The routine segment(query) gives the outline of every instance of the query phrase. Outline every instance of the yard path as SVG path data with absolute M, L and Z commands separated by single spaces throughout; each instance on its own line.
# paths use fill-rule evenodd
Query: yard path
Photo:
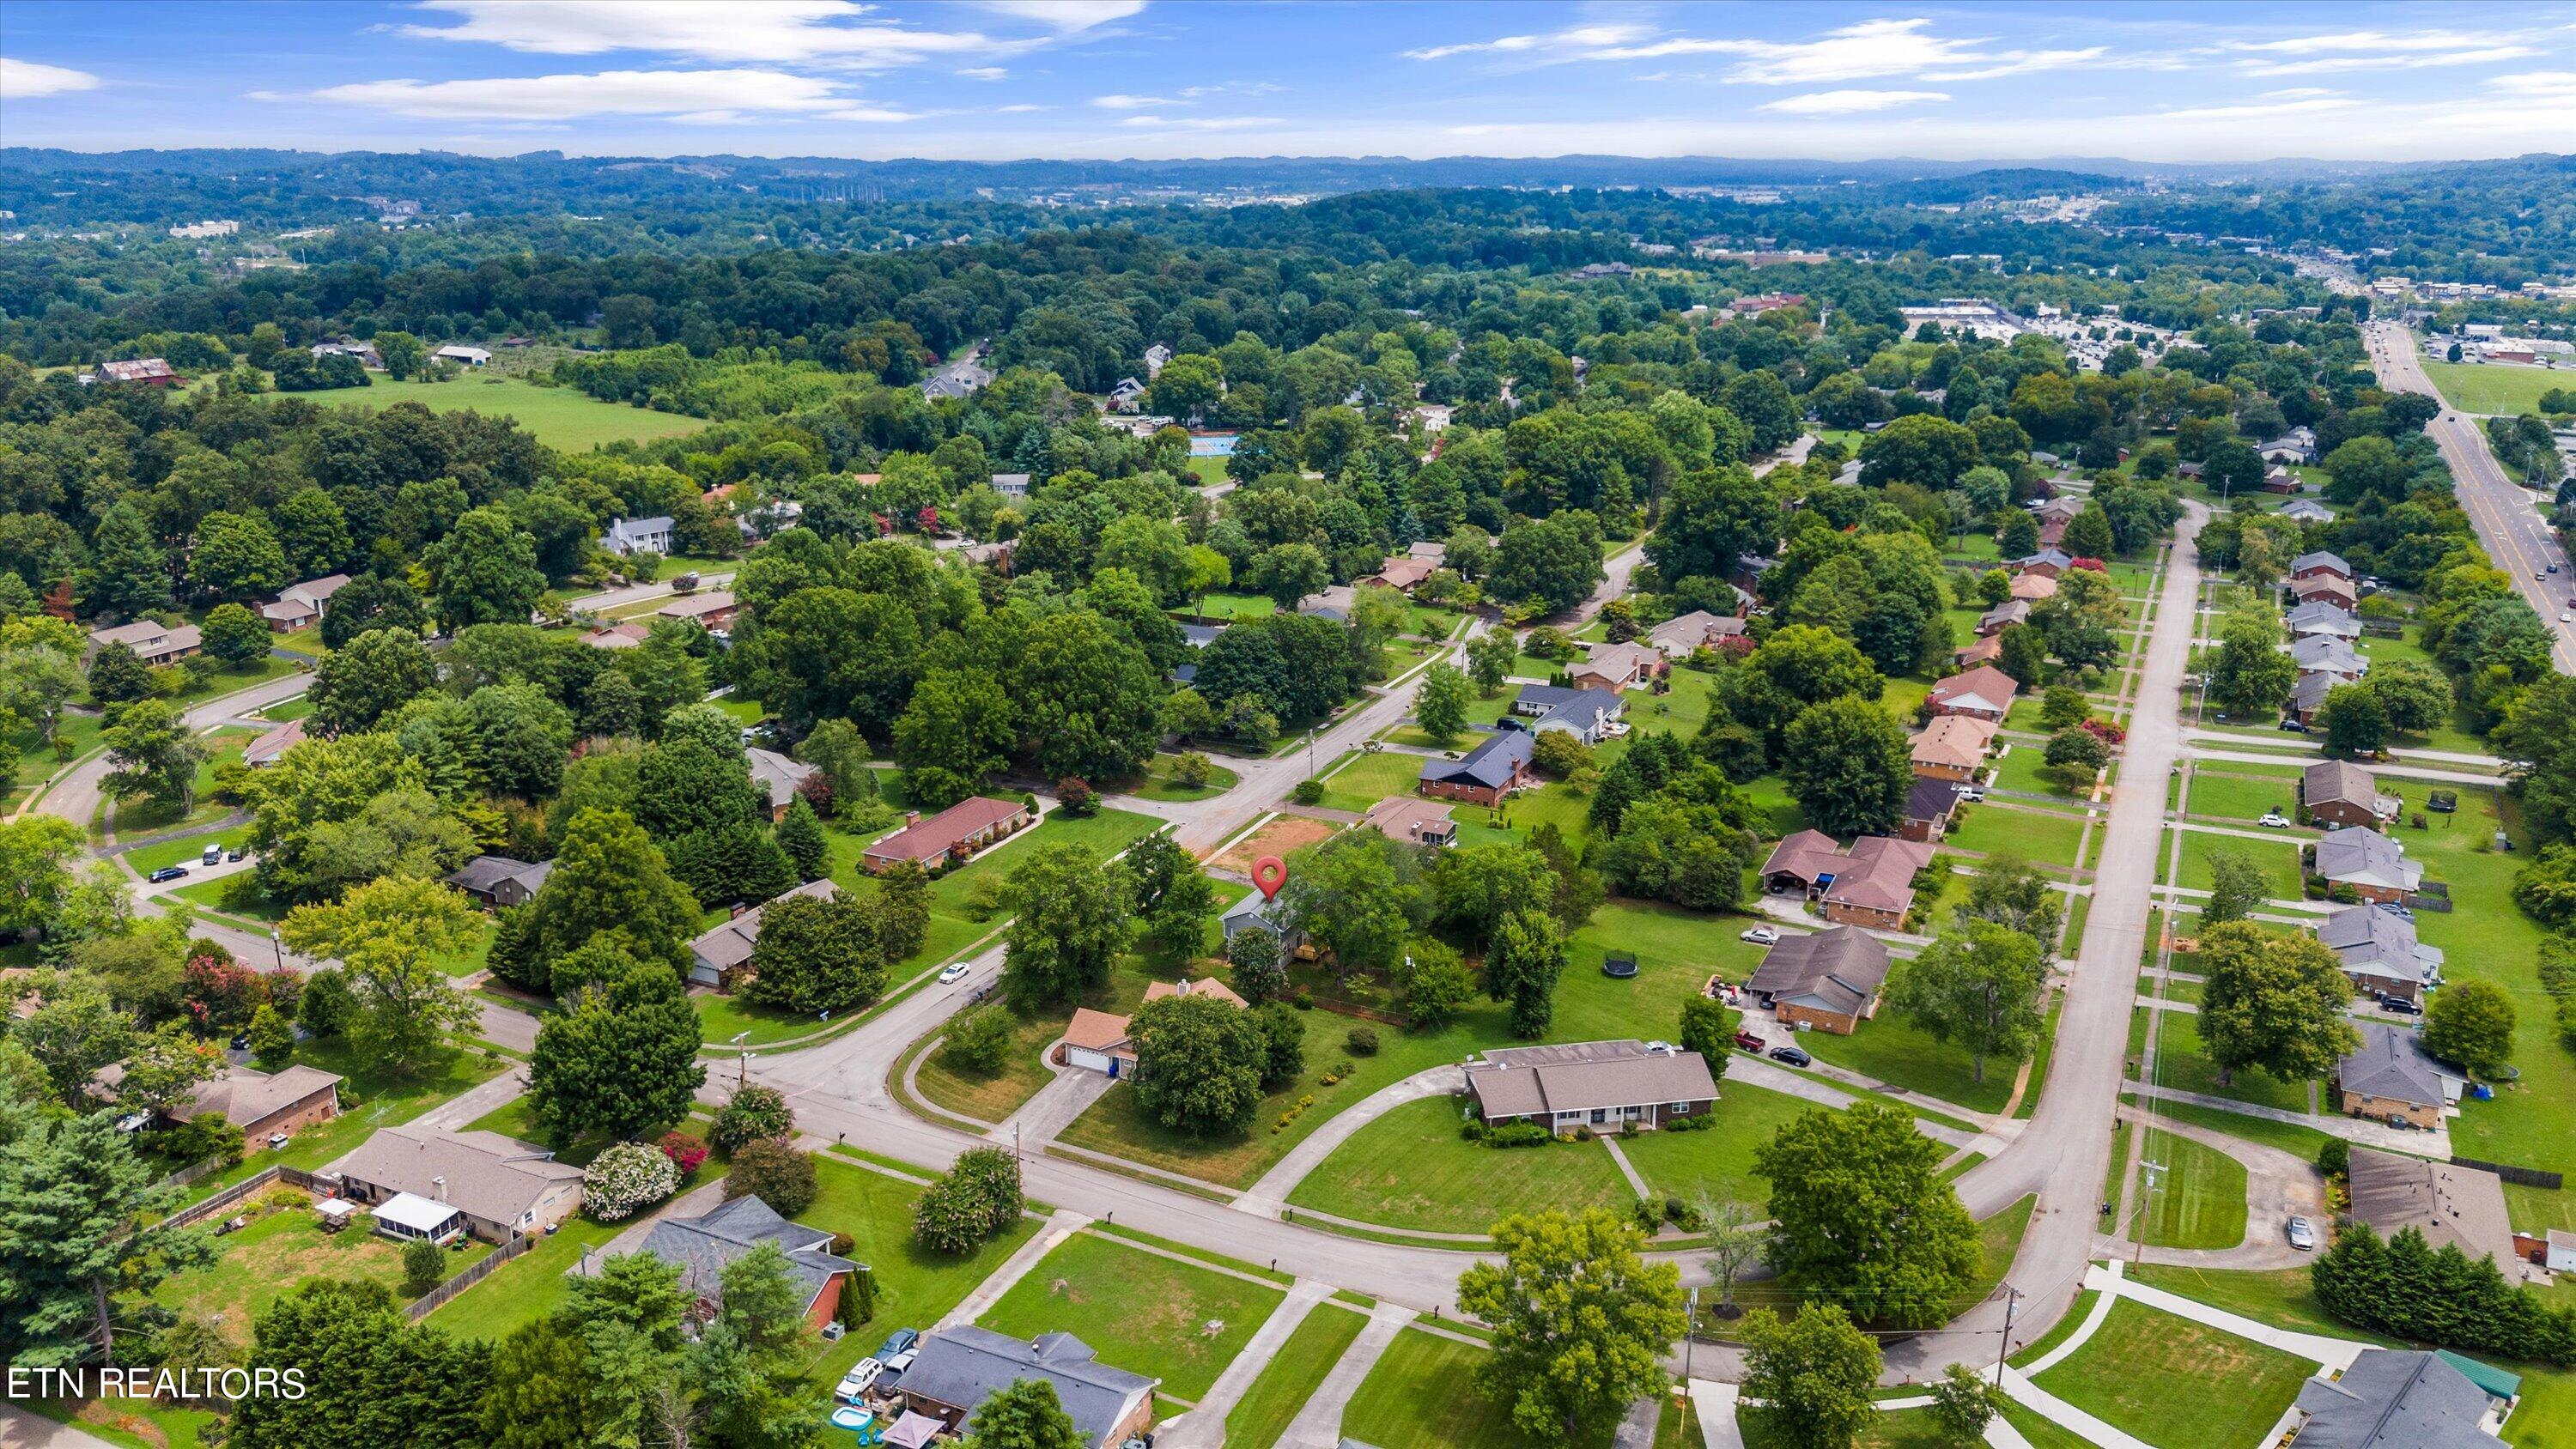
M 1226 1418 L 1310 1312 L 1335 1291 L 1331 1284 L 1300 1278 L 1287 1297 L 1233 1359 L 1192 1410 L 1157 1427 L 1156 1443 L 1174 1449 L 1221 1449 Z
M 1033 1269 L 1040 1260 L 1091 1222 L 1091 1218 L 1060 1208 L 1049 1220 L 1049 1228 L 1023 1245 L 934 1326 L 940 1330 L 973 1323 Z
M 14 1405 L 0 1402 L 0 1449 L 114 1449 L 110 1442 L 71 1425 L 63 1424 Z
M 1463 1091 L 1465 1074 L 1459 1066 L 1445 1065 L 1412 1075 L 1381 1089 L 1329 1119 L 1287 1153 L 1236 1201 L 1238 1210 L 1276 1218 L 1283 1202 L 1296 1185 L 1362 1128 L 1398 1106 L 1427 1097 Z
M 1275 1449 L 1336 1449 L 1341 1441 L 1341 1420 L 1351 1399 L 1383 1353 L 1414 1315 L 1413 1310 L 1383 1301 L 1369 1314 L 1369 1322 L 1279 1438 Z
M 1743 1449 L 1744 1443 L 1737 1416 L 1739 1393 L 1736 1384 L 1693 1378 L 1688 1381 L 1689 1392 L 1701 1427 L 1704 1449 Z
M 1623 1176 L 1639 1199 L 1651 1199 L 1656 1196 L 1640 1173 L 1636 1170 L 1620 1147 L 1615 1134 L 1605 1134 L 1600 1139 Z
M 465 1130 L 468 1124 L 518 1098 L 527 1090 L 526 1067 L 514 1064 L 510 1068 L 412 1119 L 408 1126 L 421 1129 L 448 1132 Z

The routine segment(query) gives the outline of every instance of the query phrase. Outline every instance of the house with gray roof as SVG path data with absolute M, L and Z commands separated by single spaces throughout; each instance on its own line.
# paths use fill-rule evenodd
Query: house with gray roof
M 2440 949 L 2420 941 L 2413 921 L 2373 905 L 2342 907 L 2317 927 L 2318 940 L 2337 953 L 2344 971 L 2358 990 L 2415 1002 L 2425 987 L 2438 980 L 2445 955 Z
M 2348 582 L 2355 577 L 2353 569 L 2345 559 L 2330 551 L 2318 550 L 2299 555 L 2292 560 L 2290 566 L 2290 578 L 2295 581 L 2322 576 L 2338 577 Z
M 1536 782 L 1532 768 L 1534 734 L 1523 730 L 1508 730 L 1491 735 L 1462 758 L 1426 760 L 1420 770 L 1418 789 L 1426 795 L 1494 807 L 1509 795 Z
M 324 1176 L 337 1178 L 342 1195 L 365 1206 L 384 1207 L 400 1197 L 451 1210 L 441 1217 L 462 1216 L 465 1231 L 499 1244 L 519 1235 L 538 1235 L 561 1223 L 580 1207 L 582 1191 L 582 1169 L 557 1160 L 545 1149 L 489 1131 L 451 1131 L 410 1125 L 382 1129 L 328 1168 Z
M 907 1410 L 939 1419 L 953 1432 L 971 1432 L 975 1411 L 987 1398 L 1020 1380 L 1049 1383 L 1087 1449 L 1107 1449 L 1141 1433 L 1152 1421 L 1153 1391 L 1162 1381 L 1101 1363 L 1092 1349 L 1074 1334 L 1058 1332 L 1023 1341 L 972 1324 L 935 1331 L 918 1343 L 915 1359 L 895 1387 Z
M 2358 1022 L 2362 1047 L 2337 1061 L 2335 1080 L 2338 1105 L 2349 1115 L 2383 1120 L 2400 1119 L 2427 1130 L 2440 1126 L 2445 1109 L 2460 1101 L 2467 1079 L 2458 1070 L 2433 1058 L 2424 1048 L 2419 1033 L 2382 1022 Z
M 2345 827 L 2328 832 L 2315 846 L 2314 871 L 2331 885 L 2349 886 L 2368 902 L 2398 902 L 2422 885 L 2423 865 L 2405 858 L 2402 844 L 2376 831 L 2361 827 Z
M 753 954 L 766 906 L 790 897 L 810 897 L 829 901 L 837 897 L 838 887 L 828 876 L 799 886 L 766 903 L 743 911 L 692 940 L 690 982 L 729 992 Z
M 670 516 L 613 519 L 599 538 L 600 548 L 614 555 L 624 558 L 639 551 L 667 556 L 673 551 L 674 521 Z
M 1596 744 L 1606 735 L 1606 727 L 1622 718 L 1626 704 L 1621 695 L 1603 689 L 1541 685 L 1523 685 L 1513 704 L 1513 713 L 1535 720 L 1529 729 L 1533 733 L 1554 729 L 1572 733 L 1586 744 Z
M 1214 642 L 1224 631 L 1227 626 L 1189 623 L 1181 623 L 1179 627 L 1185 643 L 1196 649 L 1204 649 Z
M 773 823 L 782 819 L 806 780 L 816 773 L 816 768 L 784 754 L 759 748 L 747 748 L 745 753 L 753 784 L 761 798 L 762 806 Z
M 2356 1145 L 2351 1149 L 2348 1174 L 2351 1216 L 2388 1238 L 2409 1227 L 2419 1230 L 2432 1247 L 2455 1246 L 2473 1261 L 2491 1256 L 2501 1268 L 2514 1262 L 2513 1234 L 2500 1176 L 2492 1172 L 2378 1151 Z
M 2492 1449 L 2500 1442 L 2490 1426 L 2501 1427 L 2502 1415 L 2491 1396 L 2441 1352 L 2367 1348 L 2339 1376 L 2305 1380 L 2294 1406 L 2301 1419 L 2292 1434 L 2299 1449 Z
M 2293 499 L 2278 510 L 2280 516 L 2304 523 L 2323 523 L 2333 521 L 2335 514 L 2330 508 L 2315 500 L 2302 497 Z
M 1221 915 L 1220 924 L 1223 940 L 1229 944 L 1244 931 L 1255 929 L 1265 931 L 1279 941 L 1283 958 L 1304 945 L 1304 934 L 1288 924 L 1284 906 L 1275 898 L 1265 900 L 1257 891 L 1245 896 Z
M 2322 672 L 2304 672 L 2297 676 L 2284 709 L 2286 715 L 2304 724 L 2314 724 L 2328 694 L 2335 688 L 2351 682 L 2333 674 Z
M 1006 499 L 1019 500 L 1027 497 L 1031 489 L 1032 474 L 1026 472 L 992 473 L 990 481 L 996 492 Z
M 507 907 L 528 904 L 542 887 L 554 868 L 551 861 L 529 862 L 493 855 L 482 855 L 442 879 L 486 907 Z
M 1491 1126 L 1527 1120 L 1563 1135 L 1588 1126 L 1595 1131 L 1618 1131 L 1629 1125 L 1654 1129 L 1671 1120 L 1707 1113 L 1718 1092 L 1704 1057 L 1661 1042 L 1618 1040 L 1488 1050 L 1465 1067 L 1468 1094 L 1481 1120 Z
M 2300 802 L 2309 819 L 2324 826 L 2383 826 L 2396 818 L 2403 807 L 2400 798 L 2380 791 L 2373 772 L 2349 761 L 2325 761 L 2306 767 L 2301 777 Z
M 2359 616 L 2327 600 L 2320 599 L 2298 605 L 2287 612 L 2284 621 L 2292 638 L 2297 641 L 2313 637 L 2329 637 L 2349 641 L 2358 639 L 2363 631 Z
M 1879 993 L 1892 967 L 1887 945 L 1857 926 L 1839 926 L 1829 930 L 1787 935 L 1770 949 L 1758 969 L 1744 982 L 1746 987 L 1787 1026 L 1807 1026 L 1844 1035 L 1852 1034 L 1860 1021 L 1874 1015 Z
M 2302 673 L 2327 673 L 2345 681 L 2358 679 L 2367 673 L 2370 663 L 2349 640 L 2328 634 L 2313 634 L 2296 639 L 2285 647 Z
M 653 1225 L 641 1250 L 681 1269 L 681 1285 L 710 1313 L 722 1300 L 722 1270 L 764 1243 L 775 1243 L 786 1257 L 788 1275 L 805 1299 L 804 1321 L 817 1332 L 836 1315 L 845 1286 L 865 1266 L 829 1252 L 835 1234 L 785 1219 L 758 1196 L 748 1195 L 730 1200 L 697 1218 L 665 1218 Z

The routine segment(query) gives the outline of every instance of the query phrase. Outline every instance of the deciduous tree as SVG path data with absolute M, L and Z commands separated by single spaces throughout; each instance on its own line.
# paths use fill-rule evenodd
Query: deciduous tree
M 1458 1307 L 1494 1327 L 1492 1354 L 1476 1369 L 1476 1384 L 1489 1398 L 1509 1404 L 1513 1424 L 1531 1438 L 1580 1437 L 1604 1428 L 1638 1398 L 1660 1391 L 1666 1382 L 1660 1360 L 1686 1329 L 1677 1265 L 1644 1261 L 1637 1230 L 1607 1209 L 1591 1207 L 1578 1216 L 1555 1210 L 1503 1217 L 1491 1231 L 1501 1262 L 1476 1264 L 1461 1275 Z
M 2340 1057 L 2359 1048 L 2360 1036 L 2343 1018 L 2353 990 L 2336 954 L 2307 932 L 2275 932 L 2245 920 L 2209 927 L 2200 938 L 2205 983 L 2196 1025 L 2223 1084 L 2250 1067 L 2287 1083 L 2323 1076 Z
M 1945 933 L 1913 959 L 1901 962 L 1887 985 L 1886 1004 L 1937 1041 L 1957 1044 L 1971 1052 L 1973 1080 L 1984 1082 L 1987 1056 L 1996 1055 L 2017 1066 L 2036 1048 L 2042 1025 L 2039 995 L 2046 973 L 2043 954 L 2036 939 L 1985 920 L 1970 920 L 1961 930 Z
M 1771 1262 L 1818 1300 L 1839 1304 L 1860 1317 L 1906 1327 L 1937 1327 L 1956 1311 L 1958 1294 L 1976 1277 L 1981 1257 L 1977 1230 L 1950 1185 L 1938 1176 L 1945 1149 L 1917 1131 L 1910 1115 L 1895 1106 L 1863 1102 L 1839 1113 L 1811 1109 L 1781 1127 L 1770 1142 L 1756 1148 L 1754 1173 L 1770 1183 Z

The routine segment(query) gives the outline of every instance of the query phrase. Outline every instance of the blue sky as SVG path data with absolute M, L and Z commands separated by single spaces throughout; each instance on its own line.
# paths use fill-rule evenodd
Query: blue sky
M 1409 3 L 1178 3 L 1168 0 L 1004 0 L 935 4 L 810 0 L 433 0 L 405 4 L 12 0 L 0 9 L 0 144 L 98 149 L 223 145 L 597 154 L 717 153 L 929 158 L 1612 154 L 1830 158 L 2119 156 L 2148 161 L 2229 161 L 2281 156 L 2414 160 L 2576 149 L 2576 4 L 2044 3 L 1974 5 Z

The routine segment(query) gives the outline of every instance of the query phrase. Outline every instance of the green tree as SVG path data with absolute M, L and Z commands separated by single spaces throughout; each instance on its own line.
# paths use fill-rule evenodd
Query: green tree
M 2377 691 L 2367 682 L 2339 684 L 2328 690 L 2315 722 L 2323 730 L 2325 747 L 2330 751 L 2348 754 L 2372 754 L 2385 745 L 2390 728 L 2387 712 Z
M 1912 782 L 1909 741 L 1894 719 L 1871 699 L 1847 696 L 1808 707 L 1789 727 L 1782 769 L 1789 791 L 1815 828 L 1832 835 L 1893 834 L 1901 821 Z
M 1544 1035 L 1553 1017 L 1553 989 L 1566 964 L 1563 936 L 1554 919 L 1541 910 L 1518 910 L 1497 926 L 1485 969 L 1487 991 L 1494 999 L 1511 1005 L 1511 1027 L 1515 1035 L 1530 1040 Z
M 2458 1063 L 2481 1077 L 2498 1078 L 2508 1069 L 2513 1053 L 2517 1014 L 2510 994 L 2494 981 L 2472 978 L 2450 986 L 2436 995 L 2428 1014 L 2423 1040 L 2425 1048 L 2439 1058 Z
M 2234 612 L 2220 625 L 2220 643 L 2207 666 L 2207 689 L 2210 698 L 2221 707 L 2248 718 L 2278 709 L 2295 683 L 2298 671 L 2296 661 L 2278 648 L 2281 627 L 2270 613 L 2248 609 Z
M 2052 769 L 2071 772 L 2088 782 L 2110 761 L 2110 747 L 2100 736 L 2079 726 L 2070 725 L 2051 734 L 2044 748 L 2042 761 Z
M 1007 887 L 1008 902 L 1016 914 L 1006 934 L 1004 988 L 1013 1004 L 1024 1009 L 1065 1001 L 1106 984 L 1115 955 L 1126 945 L 1129 933 L 1128 902 L 1133 896 L 1123 863 L 1105 863 L 1085 844 L 1061 843 L 1034 850 L 1012 872 Z
M 1446 943 L 1427 936 L 1414 939 L 1391 973 L 1406 1013 L 1408 1025 L 1418 1029 L 1433 1029 L 1446 1023 L 1471 1003 L 1477 992 L 1477 981 L 1458 951 Z
M 2456 702 L 2450 682 L 2430 660 L 2380 660 L 2366 679 L 2393 732 L 2427 735 L 2451 719 Z
M 279 590 L 292 581 L 285 554 L 267 520 L 257 515 L 217 511 L 206 514 L 198 523 L 194 545 L 189 550 L 188 579 L 195 591 L 221 601 L 236 601 Z
M 416 335 L 401 330 L 379 331 L 372 340 L 380 361 L 388 375 L 398 380 L 409 379 L 426 368 L 429 356 L 427 345 Z
M 262 1003 L 254 1012 L 249 1028 L 250 1048 L 261 1069 L 273 1073 L 284 1069 L 291 1061 L 295 1040 L 292 1028 L 272 1004 Z
M 699 907 L 687 890 L 672 878 L 660 852 L 633 819 L 622 811 L 586 809 L 573 816 L 559 846 L 553 870 L 531 906 L 536 959 L 547 964 L 599 938 L 642 961 L 658 961 L 680 972 L 689 968 L 688 944 L 698 932 Z
M 292 1449 L 317 1443 L 364 1442 L 436 1445 L 481 1443 L 480 1421 L 491 1380 L 489 1350 L 479 1341 L 453 1339 L 438 1328 L 411 1323 L 385 1284 L 325 1277 L 307 1279 L 279 1298 L 257 1318 L 254 1345 L 244 1366 L 254 1372 L 297 1370 L 307 1388 L 301 1397 L 265 1393 L 242 1398 L 229 1419 L 226 1443 L 234 1449 Z
M 2275 932 L 2246 920 L 2209 927 L 2201 936 L 2203 999 L 2195 1024 L 2225 1086 L 2239 1070 L 2253 1068 L 2286 1083 L 2322 1077 L 2340 1057 L 2360 1048 L 2360 1036 L 2343 1017 L 2353 991 L 2335 953 L 2307 932 Z
M 2270 883 L 2267 873 L 2250 852 L 2237 846 L 2216 846 L 2206 852 L 2213 879 L 2210 894 L 2202 905 L 2201 922 L 2203 928 L 2246 919 L 2270 897 Z
M 2062 536 L 2060 547 L 2073 556 L 2080 558 L 2108 559 L 2117 551 L 2110 520 L 2098 504 L 2088 504 L 2069 523 Z
M 1277 913 L 1286 926 L 1304 933 L 1332 956 L 1341 974 L 1390 969 L 1416 926 L 1423 892 L 1399 846 L 1372 832 L 1355 832 L 1296 853 L 1289 862 L 1289 878 L 1278 897 Z
M 1581 513 L 1559 513 L 1544 519 L 1514 519 L 1501 534 L 1486 585 L 1488 596 L 1508 603 L 1525 605 L 1540 613 L 1558 613 L 1582 603 L 1605 577 L 1599 554 L 1601 540 L 1598 525 Z
M 1886 989 L 1886 1004 L 1938 1042 L 1958 1044 L 1972 1053 L 1974 1081 L 1985 1081 L 1986 1057 L 1996 1055 L 2018 1066 L 2036 1047 L 2043 1026 L 2038 995 L 2046 977 L 2045 959 L 2038 940 L 1985 920 L 1970 920 L 1960 930 L 1945 933 L 1913 959 L 1900 962 Z
M 1882 1364 L 1877 1342 L 1852 1324 L 1850 1314 L 1837 1303 L 1810 1303 L 1786 1323 L 1768 1307 L 1751 1309 L 1738 1328 L 1747 1346 L 1743 1393 L 1763 1400 L 1762 1418 L 1787 1442 L 1813 1449 L 1850 1449 L 1879 1417 L 1872 1395 Z
M 1482 694 L 1489 697 L 1502 688 L 1518 658 L 1518 642 L 1511 630 L 1493 627 L 1470 639 L 1465 646 L 1469 673 Z
M 756 1085 L 741 1085 L 732 1093 L 724 1107 L 719 1110 L 709 1134 L 710 1145 L 719 1151 L 732 1153 L 750 1142 L 786 1138 L 794 1129 L 794 1114 L 782 1094 L 774 1088 Z
M 86 683 L 70 652 L 45 645 L 32 643 L 0 647 L 0 709 L 7 709 L 36 727 L 38 741 L 50 746 L 56 742 L 63 707 Z M 101 650 L 102 660 L 110 652 Z
M 120 802 L 147 796 L 183 815 L 194 808 L 196 771 L 211 755 L 211 749 L 188 724 L 181 706 L 165 700 L 142 700 L 126 707 L 102 733 L 110 771 L 101 784 L 106 794 Z
M 775 827 L 774 836 L 780 848 L 794 865 L 799 881 L 808 882 L 822 879 L 829 871 L 829 844 L 819 820 L 809 803 L 801 795 L 791 800 L 787 812 Z
M 696 1059 L 703 1033 L 679 977 L 664 963 L 639 963 L 620 955 L 624 967 L 601 984 L 580 989 L 569 1008 L 542 1017 L 527 1080 L 536 1118 L 562 1143 L 592 1131 L 617 1139 L 641 1139 L 652 1131 L 684 1120 L 706 1072 Z
M 750 965 L 754 975 L 741 991 L 752 1002 L 804 1015 L 839 1013 L 874 1001 L 883 991 L 887 974 L 886 954 L 877 929 L 878 902 L 849 893 L 828 900 L 808 895 L 788 895 L 772 901 L 763 909 Z
M 509 510 L 496 505 L 471 509 L 458 518 L 447 533 L 423 549 L 421 557 L 433 580 L 429 598 L 437 616 L 451 631 L 482 623 L 526 624 L 547 581 L 538 567 L 535 539 L 519 527 Z
M 1476 1385 L 1488 1398 L 1509 1404 L 1513 1424 L 1531 1438 L 1579 1437 L 1602 1431 L 1636 1400 L 1666 1387 L 1662 1358 L 1686 1329 L 1677 1264 L 1646 1262 L 1640 1254 L 1641 1235 L 1620 1216 L 1597 1206 L 1575 1216 L 1558 1210 L 1502 1217 L 1491 1230 L 1501 1261 L 1475 1264 L 1460 1277 L 1458 1308 L 1493 1327 L 1492 1351 L 1476 1369 Z
M 1436 744 L 1446 748 L 1465 729 L 1467 708 L 1471 698 L 1469 679 L 1463 672 L 1445 663 L 1431 665 L 1426 672 L 1416 700 L 1416 721 Z
M 92 699 L 102 707 L 142 700 L 153 694 L 154 679 L 150 669 L 133 649 L 120 642 L 101 647 L 89 664 L 86 681 Z
M 972 1431 L 960 1442 L 960 1449 L 1086 1449 L 1088 1442 L 1062 1407 L 1052 1383 L 1042 1379 L 1019 1379 L 985 1398 L 976 1409 Z
M 80 600 L 89 611 L 106 617 L 136 618 L 172 604 L 172 582 L 168 564 L 143 506 L 142 495 L 119 498 L 105 510 L 91 536 L 87 566 L 76 573 L 75 581 Z
M 1194 1136 L 1243 1131 L 1259 1111 L 1266 1058 L 1264 1032 L 1249 1012 L 1212 996 L 1166 996 L 1145 1003 L 1130 1017 L 1129 1030 L 1138 1057 L 1131 1084 L 1138 1106 L 1166 1127 Z
M 728 1201 L 748 1196 L 757 1197 L 783 1216 L 795 1216 L 811 1204 L 817 1189 L 813 1155 L 792 1147 L 786 1138 L 761 1138 L 745 1144 L 734 1152 L 722 1193 Z
M 348 978 L 353 1008 L 347 1031 L 362 1061 L 401 1073 L 416 1070 L 453 1035 L 474 1025 L 479 1011 L 434 961 L 460 954 L 481 937 L 482 921 L 461 893 L 437 880 L 388 878 L 353 887 L 336 903 L 298 906 L 279 927 L 287 947 L 310 957 L 339 957 Z
M 419 637 L 406 628 L 394 627 L 367 632 L 328 653 L 318 665 L 309 694 L 311 729 L 328 736 L 372 730 L 402 706 L 432 689 L 438 681 L 438 667 Z
M 1927 1410 L 1946 1442 L 1962 1447 L 1983 1443 L 1987 1425 L 2009 1400 L 2002 1390 L 1979 1371 L 1964 1364 L 1952 1363 L 1944 1369 L 1943 1377 L 1929 1387 L 1933 1402 Z
M 893 728 L 894 759 L 904 767 L 907 795 L 923 809 L 943 809 L 971 795 L 1006 766 L 1017 741 L 1016 710 L 1001 681 L 983 669 L 946 669 L 930 672 L 920 682 Z
M 1047 778 L 1109 779 L 1140 772 L 1159 740 L 1158 716 L 1165 685 L 1143 652 L 1093 612 L 1077 610 L 1045 617 L 1030 627 L 1013 694 L 1019 705 L 1021 734 L 1036 741 L 1032 762 Z
M 1723 1077 L 1732 1045 L 1732 1038 L 1739 1016 L 1715 998 L 1702 994 L 1686 998 L 1681 1007 L 1676 1039 L 1684 1050 L 1699 1054 L 1707 1063 L 1713 1077 Z
M 1254 557 L 1244 572 L 1245 586 L 1271 599 L 1282 611 L 1294 610 L 1300 601 L 1331 583 L 1331 570 L 1321 551 L 1309 543 L 1295 542 L 1272 546 Z
M 1460 932 L 1459 938 L 1471 950 L 1483 950 L 1509 916 L 1524 910 L 1547 910 L 1552 903 L 1557 883 L 1545 857 L 1525 846 L 1507 840 L 1444 850 L 1427 875 L 1434 923 Z
M 88 1361 L 118 1362 L 118 1333 L 131 1310 L 174 1274 L 211 1264 L 217 1255 L 209 1237 L 170 1225 L 168 1215 L 187 1197 L 184 1187 L 163 1182 L 161 1169 L 137 1156 L 131 1135 L 118 1131 L 114 1112 L 79 1114 L 29 1113 L 15 1121 L 15 1137 L 0 1155 L 0 1221 L 0 1352 L 20 1368 L 67 1368 Z
M 1278 937 L 1266 930 L 1255 928 L 1240 931 L 1226 943 L 1233 989 L 1250 1004 L 1259 1005 L 1276 998 L 1285 990 L 1287 979 Z
M 1019 1162 L 1009 1151 L 997 1147 L 971 1148 L 955 1158 L 948 1173 L 925 1190 L 915 1205 L 914 1236 L 924 1247 L 959 1256 L 973 1252 L 982 1244 L 1011 1230 L 1020 1220 L 1024 1207 Z
M 337 651 L 362 634 L 378 629 L 405 628 L 417 635 L 425 631 L 429 617 L 419 593 L 405 580 L 363 574 L 336 591 L 324 606 L 320 636 L 326 649 Z
M 941 1060 L 949 1066 L 972 1075 L 990 1077 L 998 1072 L 1008 1057 L 1015 1036 L 1007 1009 L 995 1003 L 963 1011 L 949 1021 L 940 1050 Z
M 1770 1183 L 1770 1261 L 1816 1302 L 1837 1303 L 1863 1319 L 1922 1329 L 1946 1322 L 1981 1265 L 1977 1228 L 1938 1169 L 1947 1150 L 1917 1132 L 1910 1114 L 1892 1105 L 1862 1102 L 1840 1113 L 1810 1109 L 1786 1124 L 1755 1152 L 1754 1173 Z
M 271 632 L 256 614 L 240 603 L 226 602 L 208 611 L 202 630 L 204 647 L 208 654 L 225 664 L 236 667 L 245 666 L 265 655 L 270 647 Z

